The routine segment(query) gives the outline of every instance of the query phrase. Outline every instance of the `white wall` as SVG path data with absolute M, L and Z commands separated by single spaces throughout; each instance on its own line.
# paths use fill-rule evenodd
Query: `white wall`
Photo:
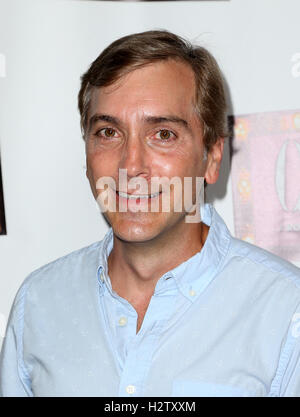
M 0 340 L 13 298 L 22 281 L 32 270 L 65 254 L 102 238 L 107 229 L 92 197 L 85 174 L 85 159 L 83 142 L 80 133 L 76 99 L 79 86 L 79 77 L 104 47 L 117 38 L 126 34 L 152 29 L 165 28 L 207 47 L 219 61 L 229 85 L 234 114 L 240 114 L 300 108 L 300 78 L 291 57 L 300 60 L 295 54 L 300 52 L 300 2 L 296 0 L 240 0 L 209 2 L 181 2 L 127 3 L 83 1 L 0 0 L 0 56 L 5 57 L 5 72 L 0 68 L 0 141 L 8 236 L 0 236 Z M 216 196 L 215 205 L 233 233 L 232 199 L 230 179 L 228 175 L 229 163 L 227 152 L 222 173 L 224 180 L 210 192 Z

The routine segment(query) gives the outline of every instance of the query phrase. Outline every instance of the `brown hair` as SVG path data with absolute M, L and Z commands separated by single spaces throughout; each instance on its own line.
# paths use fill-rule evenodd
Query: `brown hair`
M 78 96 L 78 105 L 81 118 L 81 129 L 84 137 L 88 122 L 88 113 L 92 90 L 96 87 L 101 87 L 111 85 L 121 77 L 138 68 L 154 62 L 170 59 L 176 59 L 186 63 L 192 68 L 195 74 L 197 110 L 204 127 L 204 143 L 208 151 L 218 138 L 228 136 L 226 120 L 226 102 L 222 75 L 215 59 L 204 47 L 194 46 L 186 40 L 166 30 L 154 30 L 125 36 L 115 41 L 106 48 L 95 60 L 81 78 L 81 86 Z

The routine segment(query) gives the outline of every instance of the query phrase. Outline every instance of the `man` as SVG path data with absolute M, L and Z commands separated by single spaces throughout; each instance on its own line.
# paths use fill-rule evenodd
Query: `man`
M 19 290 L 12 309 L 2 352 L 0 389 L 2 396 L 300 396 L 300 276 L 298 268 L 263 250 L 232 237 L 222 220 L 212 206 L 199 204 L 196 180 L 203 177 L 209 185 L 218 179 L 226 128 L 226 108 L 222 79 L 214 58 L 203 48 L 195 47 L 168 31 L 150 31 L 125 37 L 116 41 L 103 51 L 83 76 L 79 98 L 82 130 L 86 146 L 87 174 L 93 193 L 111 227 L 104 239 L 48 264 L 29 275 Z M 156 191 L 145 189 L 156 179 L 177 180 L 177 184 L 187 184 L 182 191 L 173 184 L 167 192 L 161 183 Z M 169 197 L 169 210 L 162 209 L 165 195 Z M 186 194 L 190 202 L 178 209 Z M 139 187 L 128 186 L 133 180 Z

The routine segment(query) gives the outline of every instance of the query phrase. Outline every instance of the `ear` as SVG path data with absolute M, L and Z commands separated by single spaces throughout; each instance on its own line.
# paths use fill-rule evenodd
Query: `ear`
M 85 174 L 88 180 L 89 180 L 89 165 L 87 156 L 86 154 L 85 161 Z
M 219 176 L 219 172 L 223 154 L 224 144 L 224 138 L 218 138 L 217 142 L 213 145 L 208 153 L 207 160 L 207 165 L 204 178 L 208 184 L 212 184 L 216 182 Z

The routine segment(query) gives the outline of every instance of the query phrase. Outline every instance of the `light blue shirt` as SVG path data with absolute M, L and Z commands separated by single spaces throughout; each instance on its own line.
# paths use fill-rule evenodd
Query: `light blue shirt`
M 223 221 L 212 206 L 206 204 L 203 221 L 210 226 L 208 237 L 201 251 L 174 269 L 165 273 L 157 283 L 141 328 L 136 335 L 137 313 L 129 303 L 113 291 L 107 271 L 107 258 L 113 246 L 113 236 L 111 228 L 103 240 L 67 255 L 40 268 L 29 275 L 17 293 L 11 312 L 1 354 L 0 371 L 0 392 L 2 396 L 154 396 L 300 396 L 300 270 L 291 264 L 259 248 L 232 237 Z

